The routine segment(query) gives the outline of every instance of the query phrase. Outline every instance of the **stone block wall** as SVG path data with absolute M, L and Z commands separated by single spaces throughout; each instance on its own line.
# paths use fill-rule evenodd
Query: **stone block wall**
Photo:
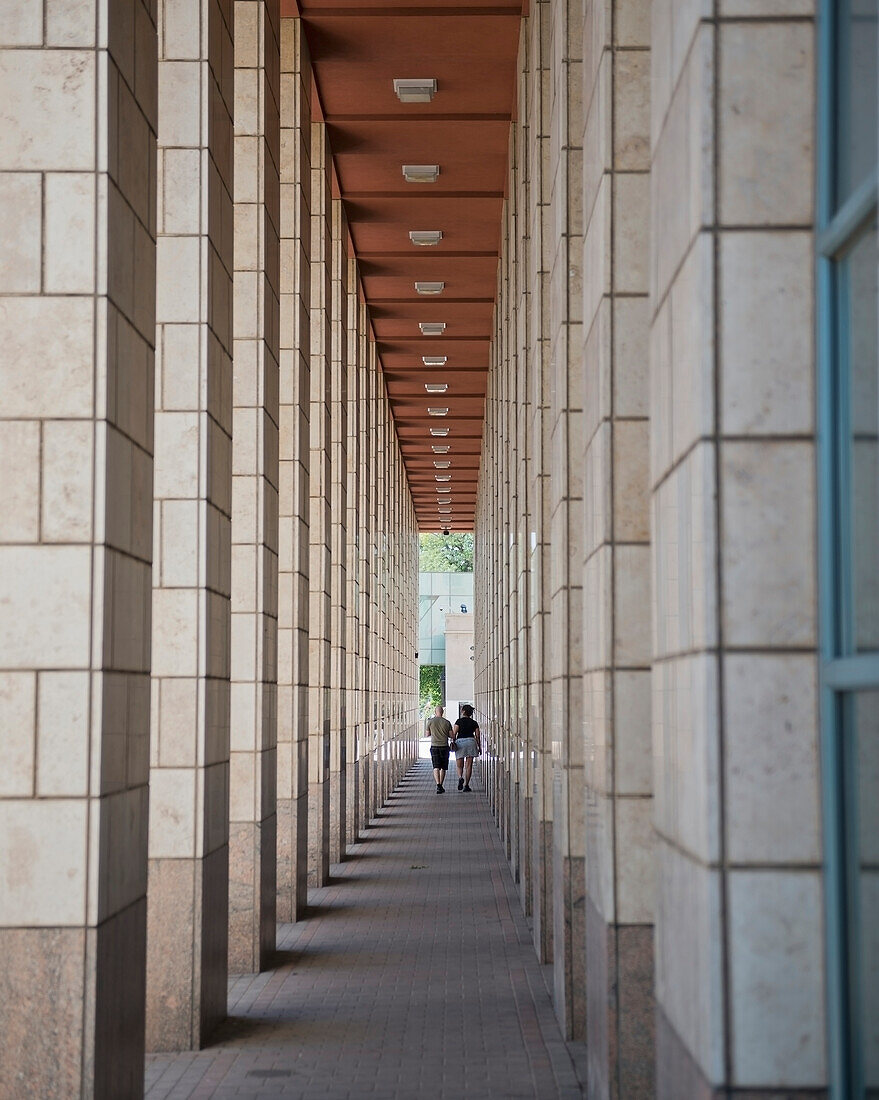
M 490 802 L 533 923 L 535 950 L 554 965 L 556 1011 L 568 1034 L 586 1038 L 589 1097 L 823 1095 L 827 1085 L 817 713 L 813 302 L 814 32 L 812 4 L 684 5 L 668 0 L 580 4 L 549 0 L 531 4 L 521 32 L 517 115 L 513 126 L 476 527 L 476 701 L 490 753 L 483 766 Z

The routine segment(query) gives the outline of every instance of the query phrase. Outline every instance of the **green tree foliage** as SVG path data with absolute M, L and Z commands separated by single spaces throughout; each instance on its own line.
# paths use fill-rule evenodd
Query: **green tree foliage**
M 442 706 L 441 677 L 444 665 L 422 665 L 419 670 L 420 678 L 420 707 L 422 711 L 429 707 Z
M 434 533 L 420 535 L 420 555 L 419 568 L 421 572 L 456 572 L 465 573 L 473 571 L 473 535 L 468 533 L 443 535 Z

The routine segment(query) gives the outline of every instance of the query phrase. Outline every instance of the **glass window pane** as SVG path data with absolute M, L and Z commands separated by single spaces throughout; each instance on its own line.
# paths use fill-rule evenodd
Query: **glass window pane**
M 877 80 L 877 65 L 879 0 L 837 0 L 837 112 L 836 129 L 838 136 L 836 191 L 836 209 L 840 207 L 859 185 L 875 171 L 877 159 L 877 103 L 879 99 Z
M 849 369 L 849 412 L 851 485 L 849 502 L 851 529 L 851 583 L 853 642 L 856 651 L 879 650 L 879 348 L 877 328 L 877 276 L 879 269 L 876 223 L 864 233 L 842 261 L 847 298 L 846 312 L 841 319 L 847 323 L 847 331 L 843 338 L 848 347 Z
M 879 1097 L 879 690 L 859 693 L 849 696 L 847 740 L 851 751 L 847 768 L 853 807 L 852 824 L 855 835 L 849 838 L 848 855 L 852 894 L 850 905 L 853 920 L 854 946 L 850 959 L 851 970 L 850 979 L 853 1016 L 860 1024 L 860 1057 L 865 1095 L 870 1098 Z

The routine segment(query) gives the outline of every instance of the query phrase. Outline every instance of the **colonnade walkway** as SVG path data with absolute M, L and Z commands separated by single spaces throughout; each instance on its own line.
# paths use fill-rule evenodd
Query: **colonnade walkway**
M 228 1018 L 210 1047 L 199 1052 L 147 1056 L 147 1100 L 217 1097 L 390 1098 L 579 1098 L 585 1061 L 578 1047 L 564 1042 L 554 1015 L 548 987 L 549 969 L 539 965 L 479 776 L 474 778 L 474 793 L 457 792 L 453 766 L 444 795 L 436 795 L 429 761 L 421 759 L 410 769 L 345 863 L 333 866 L 330 885 L 310 892 L 310 914 L 298 924 L 279 926 L 277 965 L 266 973 L 231 979 Z

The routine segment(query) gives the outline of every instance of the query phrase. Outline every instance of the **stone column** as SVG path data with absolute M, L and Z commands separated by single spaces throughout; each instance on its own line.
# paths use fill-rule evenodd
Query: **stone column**
M 648 412 L 647 337 L 648 327 L 650 31 L 644 20 L 631 20 L 629 6 L 614 0 L 610 4 L 587 9 L 584 39 L 594 45 L 584 61 L 584 187 L 583 302 L 586 399 L 584 403 L 585 475 L 584 607 L 584 701 L 587 814 L 586 933 L 588 1089 L 593 1096 L 635 1100 L 653 1096 L 653 917 L 654 905 L 650 704 L 650 644 Z
M 813 226 L 814 25 L 807 15 L 724 19 L 661 4 L 653 5 L 650 413 L 654 600 L 653 737 L 658 894 L 656 919 L 657 1097 L 823 1095 L 827 1084 L 816 684 L 813 321 Z
M 309 722 L 308 771 L 309 781 L 308 878 L 309 886 L 323 886 L 329 878 L 329 809 L 331 629 L 331 365 L 332 245 L 330 181 L 331 157 L 324 123 L 311 123 L 311 349 L 309 558 Z
M 0 1095 L 13 1099 L 138 1096 L 143 1082 L 143 1057 L 152 520 L 156 112 L 156 33 L 152 5 L 135 0 L 115 4 L 45 5 L 38 2 L 7 4 L 0 20 L 0 83 L 4 89 L 0 139 L 0 388 L 3 394 L 0 430 L 0 726 L 4 756 L 0 782 L 0 1022 L 5 1056 L 0 1063 Z
M 549 253 L 550 448 L 550 618 L 548 663 L 551 673 L 551 721 L 553 729 L 553 916 L 555 1009 L 567 1038 L 585 1037 L 585 847 L 582 700 L 582 680 L 583 380 L 583 337 L 581 279 L 582 248 L 582 130 L 579 107 L 582 73 L 582 7 L 574 0 L 552 0 L 549 17 L 551 101 L 549 127 L 549 193 L 553 220 Z
M 228 928 L 230 518 L 231 514 L 233 166 L 232 102 L 233 90 L 231 4 L 208 0 L 189 6 L 187 19 L 165 0 L 159 3 L 159 106 L 155 496 L 155 564 L 153 577 L 152 726 L 150 796 L 147 1010 L 147 1046 L 149 1050 L 197 1049 L 225 1014 Z
M 537 0 L 525 28 L 531 77 L 527 84 L 526 113 L 530 121 L 530 181 L 528 214 L 529 230 L 529 270 L 531 285 L 528 370 L 530 406 L 529 432 L 533 449 L 533 503 L 529 543 L 531 584 L 529 613 L 530 627 L 530 724 L 536 733 L 533 754 L 533 863 L 532 912 L 535 947 L 540 962 L 549 963 L 553 957 L 553 906 L 552 883 L 553 851 L 553 774 L 549 668 L 550 548 L 550 492 L 551 450 L 549 405 L 551 356 L 548 335 L 549 260 L 552 238 L 551 180 L 548 173 L 549 149 L 548 44 L 545 29 L 548 19 L 548 0 Z
M 346 551 L 346 644 L 347 650 L 346 689 L 346 838 L 349 845 L 357 843 L 362 828 L 360 810 L 361 800 L 360 787 L 362 780 L 359 753 L 363 722 L 361 603 L 360 556 L 365 516 L 361 512 L 361 485 L 364 477 L 361 426 L 363 413 L 362 390 L 364 344 L 362 322 L 365 316 L 356 261 L 349 258 L 347 306 L 348 348 L 347 437 L 346 525 L 348 534 Z
M 331 863 L 341 863 L 345 856 L 346 845 L 347 709 L 346 705 L 347 647 L 347 491 L 348 469 L 347 455 L 348 379 L 348 276 L 348 227 L 341 200 L 334 197 L 331 210 L 332 246 L 330 425 L 331 593 L 330 632 L 331 654 L 330 685 L 330 748 L 329 781 L 330 790 L 329 857 Z
M 278 0 L 235 0 L 235 236 L 234 313 L 231 648 L 229 966 L 234 973 L 263 970 L 275 946 L 276 885 L 278 545 L 279 235 L 279 101 L 280 33 Z
M 277 916 L 280 921 L 296 921 L 304 915 L 307 902 L 309 601 L 310 329 L 311 287 L 310 251 L 311 233 L 311 68 L 300 19 L 284 17 L 281 21 L 280 140 L 280 268 L 279 519 L 278 724 L 278 817 Z

